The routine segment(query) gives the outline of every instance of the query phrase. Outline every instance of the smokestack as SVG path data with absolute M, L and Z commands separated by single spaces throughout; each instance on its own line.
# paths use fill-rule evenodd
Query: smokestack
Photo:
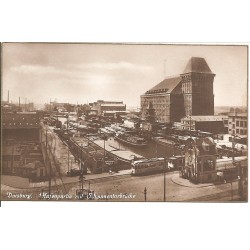
M 19 111 L 21 111 L 20 106 L 20 96 L 19 99 Z
M 9 104 L 9 89 L 8 91 L 8 100 L 7 100 Z

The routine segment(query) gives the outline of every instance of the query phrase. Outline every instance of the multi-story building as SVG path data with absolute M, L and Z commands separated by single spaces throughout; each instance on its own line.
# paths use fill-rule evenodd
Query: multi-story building
M 213 83 L 215 75 L 211 70 L 204 58 L 192 57 L 189 61 L 183 73 L 177 76 L 167 78 L 146 92 L 145 94 L 141 95 L 141 103 L 142 117 L 145 117 L 149 101 L 152 103 L 155 110 L 156 120 L 163 122 L 173 122 L 180 121 L 181 118 L 185 116 L 196 115 L 214 115 L 214 104 Z
M 11 113 L 4 113 L 2 117 L 2 128 L 5 129 L 30 129 L 35 128 L 35 129 L 39 128 L 39 124 L 40 120 L 39 114 L 36 112 L 19 112 L 13 113 L 9 112 Z
M 227 116 L 187 116 L 181 119 L 181 121 L 182 129 L 193 130 L 199 130 L 215 134 L 223 133 L 227 133 L 227 129 L 225 126 L 224 121 L 227 121 Z
M 99 100 L 90 105 L 92 105 L 92 110 L 94 110 L 96 111 L 98 115 L 104 115 L 102 116 L 109 115 L 113 115 L 117 113 L 121 114 L 125 114 L 126 110 L 126 104 L 123 104 L 123 102 L 107 101 Z
M 228 133 L 232 135 L 245 136 L 247 136 L 247 113 L 242 113 L 232 112 L 234 113 L 229 113 L 228 118 Z
M 154 108 L 155 112 L 155 120 L 161 122 L 166 122 L 177 121 L 185 115 L 184 106 L 184 100 L 181 88 L 181 81 L 182 81 L 180 76 L 173 77 L 167 78 L 146 92 L 145 94 L 141 95 L 141 105 L 142 117 L 146 119 L 147 113 L 147 109 L 150 103 L 152 104 L 152 108 Z

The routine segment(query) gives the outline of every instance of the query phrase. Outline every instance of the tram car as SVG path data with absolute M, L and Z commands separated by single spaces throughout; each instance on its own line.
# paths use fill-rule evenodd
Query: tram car
M 143 175 L 160 172 L 164 171 L 164 169 L 166 165 L 164 158 L 151 158 L 153 159 L 145 160 L 139 160 L 132 162 L 131 174 L 134 175 Z
M 236 179 L 239 175 L 239 167 L 241 167 L 243 171 L 243 175 L 247 176 L 247 166 L 248 168 L 247 156 L 243 156 L 239 157 L 235 157 L 234 161 L 231 159 L 218 159 L 216 162 L 216 168 L 217 174 L 220 178 L 221 179 Z

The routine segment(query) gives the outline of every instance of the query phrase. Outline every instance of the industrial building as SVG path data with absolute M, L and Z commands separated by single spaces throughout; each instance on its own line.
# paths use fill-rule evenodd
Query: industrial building
M 91 111 L 95 111 L 97 115 L 102 116 L 113 116 L 116 114 L 126 114 L 126 104 L 123 104 L 123 102 L 108 101 L 98 100 L 99 101 L 90 104 L 91 108 Z
M 181 121 L 182 129 L 191 130 L 198 130 L 206 132 L 213 133 L 211 134 L 227 133 L 226 129 L 224 125 L 224 120 L 227 121 L 227 116 L 187 116 L 181 119 Z
M 234 113 L 229 113 L 228 118 L 228 130 L 229 134 L 234 135 L 234 134 L 240 136 L 244 135 L 247 136 L 247 113 L 242 113 L 232 112 Z
M 173 77 L 168 77 L 142 95 L 141 96 L 141 109 L 143 119 L 146 115 L 146 110 L 150 102 L 151 102 L 155 111 L 155 115 L 156 121 L 167 122 L 167 123 L 180 121 L 181 118 L 185 116 L 198 116 L 214 115 L 214 102 L 213 83 L 215 75 L 211 70 L 204 58 L 192 57 L 189 61 L 184 71 L 180 75 Z

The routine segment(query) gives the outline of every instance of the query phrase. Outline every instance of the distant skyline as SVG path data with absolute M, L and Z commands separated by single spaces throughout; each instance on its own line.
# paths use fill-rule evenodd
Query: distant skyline
M 7 92 L 10 91 L 10 100 L 17 102 L 20 95 L 22 104 L 26 101 L 42 104 L 53 101 L 83 104 L 99 100 L 122 101 L 129 106 L 140 107 L 140 96 L 168 76 L 182 74 L 188 61 L 192 57 L 204 57 L 215 76 L 214 84 L 215 106 L 247 106 L 247 46 L 173 45 L 132 45 L 110 44 L 78 44 L 4 43 L 2 47 L 2 100 L 7 100 Z

